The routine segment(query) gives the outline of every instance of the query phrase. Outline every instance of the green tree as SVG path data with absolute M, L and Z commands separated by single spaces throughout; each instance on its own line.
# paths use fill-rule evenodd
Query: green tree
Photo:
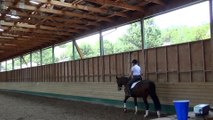
M 42 50 L 42 63 L 43 65 L 52 63 L 52 48 L 49 48 Z
M 163 43 L 163 41 L 161 39 L 161 32 L 157 25 L 155 23 L 153 19 L 151 18 L 152 19 L 148 19 L 144 21 L 144 27 L 145 25 L 144 33 L 145 35 L 144 40 L 145 38 L 144 43 L 144 47 L 147 48 L 157 47 L 162 45 Z
M 106 55 L 110 54 L 114 54 L 115 52 L 115 48 L 113 47 L 115 47 L 112 42 L 111 42 L 108 40 L 103 40 L 104 48 L 104 54 Z
M 142 48 L 141 33 L 141 29 L 140 22 L 134 22 L 136 23 L 132 23 L 127 31 L 126 35 L 125 33 L 121 38 L 120 37 L 118 43 L 122 45 L 123 46 L 123 50 L 121 51 L 125 51 L 134 50 L 140 49 Z
M 32 54 L 32 63 L 33 65 L 36 64 L 35 66 L 41 65 L 40 61 L 41 63 L 40 56 L 40 52 L 38 51 L 34 52 Z
M 58 46 L 61 50 L 62 49 L 64 50 L 60 52 L 59 56 L 55 56 L 55 62 L 65 61 L 72 60 L 73 55 L 72 57 L 73 53 L 71 52 L 73 51 L 72 47 L 72 43 L 68 43 L 66 44 L 65 44 Z M 55 54 L 57 52 L 55 48 Z
M 163 42 L 169 42 L 171 44 L 176 44 L 188 42 L 193 41 L 201 40 L 205 39 L 210 38 L 210 28 L 209 24 L 202 24 L 204 25 L 194 26 L 193 27 L 187 26 L 173 26 L 164 30 L 162 30 L 162 34 L 161 39 Z
M 85 58 L 86 57 L 92 57 L 95 53 L 95 52 L 91 45 L 86 43 L 85 41 L 83 44 L 82 42 L 79 46 L 81 51 Z

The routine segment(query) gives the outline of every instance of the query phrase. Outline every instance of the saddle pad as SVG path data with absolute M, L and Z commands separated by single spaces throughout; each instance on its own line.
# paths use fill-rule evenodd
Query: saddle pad
M 132 89 L 136 86 L 134 85 L 138 85 L 136 84 L 140 82 L 141 81 L 137 81 L 135 82 L 131 85 L 131 89 Z

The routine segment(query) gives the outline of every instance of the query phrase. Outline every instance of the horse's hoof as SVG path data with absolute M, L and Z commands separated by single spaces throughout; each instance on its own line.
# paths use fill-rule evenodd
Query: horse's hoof
M 125 114 L 127 111 L 126 107 L 123 111 L 124 111 Z
M 144 115 L 144 118 L 147 118 L 148 116 L 149 115 Z
M 157 114 L 158 118 L 160 118 L 160 114 L 161 115 L 159 110 L 158 112 L 157 110 Z
M 137 115 L 137 112 L 133 113 L 136 115 Z

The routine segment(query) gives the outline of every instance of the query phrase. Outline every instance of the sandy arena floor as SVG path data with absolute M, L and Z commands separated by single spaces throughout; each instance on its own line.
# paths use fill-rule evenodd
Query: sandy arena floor
M 144 111 L 139 111 L 137 115 L 134 115 L 134 111 L 130 109 L 127 113 L 123 113 L 123 109 L 110 106 L 99 105 L 95 104 L 81 102 L 73 101 L 68 101 L 50 98 L 35 96 L 27 95 L 23 94 L 0 91 L 0 120 L 146 120 L 154 118 L 156 118 L 156 114 L 150 114 L 149 118 L 143 118 Z

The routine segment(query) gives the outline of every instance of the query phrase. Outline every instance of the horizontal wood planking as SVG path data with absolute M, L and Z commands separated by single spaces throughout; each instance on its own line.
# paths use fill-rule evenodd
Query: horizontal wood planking
M 68 95 L 80 96 L 96 98 L 101 98 L 117 100 L 123 100 L 124 96 L 124 94 L 123 90 L 121 91 L 117 91 L 117 87 L 115 82 L 77 82 L 73 83 L 57 82 L 1 82 L 0 85 L 0 89 L 17 90 L 28 91 L 39 92 L 48 93 L 52 93 Z M 208 91 L 213 91 L 213 84 L 209 84 L 201 83 L 203 84 L 182 83 L 178 84 L 158 83 L 157 85 L 156 83 L 157 89 L 157 94 L 162 104 L 166 104 L 173 105 L 173 101 L 176 100 L 185 99 L 190 100 L 190 106 L 193 106 L 197 104 L 202 103 L 213 104 L 213 95 Z M 152 103 L 152 101 L 149 96 L 149 102 Z M 143 99 L 139 99 L 140 102 Z
M 213 80 L 212 75 L 212 62 L 210 40 L 203 40 L 205 41 L 200 41 L 156 48 L 147 49 L 145 50 L 146 58 L 146 73 L 147 79 L 153 80 L 156 84 L 159 96 L 162 102 L 168 104 L 172 104 L 173 99 L 190 99 L 191 103 L 194 104 L 201 102 L 205 103 L 205 102 L 213 104 L 212 95 L 209 91 L 212 91 L 213 86 L 212 84 Z M 131 59 L 138 59 L 141 66 L 144 61 L 141 50 L 136 51 L 104 56 L 91 58 L 82 60 L 72 61 L 65 62 L 41 66 L 29 68 L 18 70 L 9 71 L 0 73 L 0 82 L 56 82 L 60 84 L 64 82 L 69 82 L 77 84 L 82 82 L 86 83 L 90 82 L 100 86 L 104 84 L 113 83 L 116 81 L 115 76 L 118 75 L 129 75 L 131 64 Z M 99 92 L 95 92 L 96 89 L 93 89 L 95 95 L 102 94 Z M 141 67 L 145 70 L 144 66 Z
M 143 65 L 143 61 L 142 51 L 132 51 L 134 52 L 129 52 L 92 58 L 81 60 L 65 62 L 35 67 L 5 72 L 1 72 L 0 75 L 1 81 L 22 81 L 43 82 L 74 82 L 106 82 L 115 81 L 115 75 L 129 75 L 131 66 L 131 59 L 138 59 L 140 64 Z M 147 56 L 146 65 L 146 73 L 147 79 L 150 79 L 156 82 L 165 83 L 169 82 L 173 83 L 177 83 L 198 82 L 213 82 L 213 80 L 211 77 L 212 73 L 211 69 L 212 65 L 211 58 L 211 48 L 209 39 L 208 40 L 200 41 L 170 46 L 149 49 L 145 50 Z M 144 66 L 141 67 L 145 70 Z

